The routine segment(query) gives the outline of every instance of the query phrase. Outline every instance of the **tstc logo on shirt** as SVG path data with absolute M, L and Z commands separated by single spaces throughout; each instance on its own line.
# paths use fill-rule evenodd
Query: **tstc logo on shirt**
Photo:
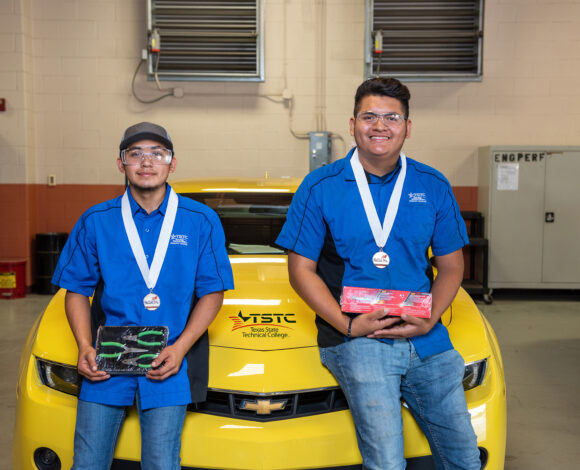
M 410 194 L 409 192 L 409 203 L 425 203 L 427 202 L 426 195 L 425 193 L 415 193 L 411 192 Z
M 188 246 L 188 235 L 171 234 L 170 243 L 171 245 L 175 245 Z

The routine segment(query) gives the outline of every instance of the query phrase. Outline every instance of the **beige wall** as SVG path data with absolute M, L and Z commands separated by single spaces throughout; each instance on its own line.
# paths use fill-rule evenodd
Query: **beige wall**
M 265 0 L 266 28 L 266 81 L 258 84 L 222 83 L 179 83 L 186 95 L 181 99 L 171 97 L 150 105 L 139 104 L 131 94 L 131 78 L 146 44 L 145 0 L 0 0 L 0 96 L 7 99 L 7 111 L 0 114 L 0 183 L 45 184 L 49 174 L 55 174 L 59 184 L 117 184 L 123 181 L 114 164 L 121 133 L 128 125 L 147 119 L 166 126 L 174 139 L 179 164 L 176 177 L 219 175 L 262 176 L 266 171 L 273 176 L 303 176 L 308 170 L 308 141 L 295 138 L 290 132 L 288 107 L 260 95 L 279 95 L 287 87 L 294 96 L 293 130 L 302 133 L 323 128 L 343 137 L 334 141 L 334 158 L 338 158 L 352 142 L 347 130 L 354 90 L 363 78 L 364 0 L 325 0 L 322 12 L 320 0 Z M 484 75 L 481 83 L 411 83 L 413 132 L 405 153 L 442 170 L 456 187 L 477 185 L 476 148 L 485 145 L 580 145 L 580 2 L 565 0 L 487 0 L 485 12 Z M 159 95 L 154 83 L 146 81 L 142 70 L 138 80 L 138 93 L 148 99 Z M 161 82 L 168 87 L 176 83 Z

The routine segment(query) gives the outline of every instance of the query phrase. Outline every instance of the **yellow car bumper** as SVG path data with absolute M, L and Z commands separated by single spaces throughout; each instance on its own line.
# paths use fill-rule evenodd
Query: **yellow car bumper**
M 346 410 L 296 418 L 261 422 L 189 411 L 183 429 L 181 457 L 183 468 L 230 469 L 250 470 L 257 469 L 283 470 L 346 467 L 360 465 L 361 460 L 356 443 L 356 437 L 350 413 Z M 37 469 L 34 463 L 35 450 L 48 447 L 58 455 L 63 468 L 69 468 L 72 463 L 72 446 L 76 412 L 76 397 L 53 390 L 41 383 L 34 356 L 30 356 L 30 360 L 21 372 L 16 426 L 14 437 L 14 469 L 19 470 Z M 503 470 L 505 438 L 505 392 L 502 379 L 497 381 L 499 364 L 492 358 L 488 363 L 486 379 L 480 386 L 466 393 L 479 446 L 485 450 L 487 457 L 486 469 Z M 138 415 L 135 410 L 131 409 L 121 432 L 115 455 L 119 468 L 131 468 L 123 465 L 139 460 L 140 450 Z M 406 408 L 402 408 L 405 433 L 405 454 L 408 459 L 415 459 L 430 455 L 429 446 L 423 434 Z M 257 362 L 258 356 L 267 359 L 278 352 L 234 351 L 217 347 L 212 353 L 212 364 L 222 363 L 229 358 L 238 358 L 226 370 L 236 370 L 240 363 Z M 299 353 L 305 356 L 317 353 L 316 348 L 306 348 Z M 220 386 L 227 385 L 229 374 L 223 374 L 222 381 L 215 379 Z M 273 392 L 266 389 L 255 393 Z

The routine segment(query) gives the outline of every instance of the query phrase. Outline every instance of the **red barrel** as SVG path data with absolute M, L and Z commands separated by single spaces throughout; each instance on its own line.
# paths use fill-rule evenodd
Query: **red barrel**
M 0 260 L 0 298 L 18 298 L 25 297 L 26 291 L 26 260 L 22 259 L 15 259 L 11 260 Z

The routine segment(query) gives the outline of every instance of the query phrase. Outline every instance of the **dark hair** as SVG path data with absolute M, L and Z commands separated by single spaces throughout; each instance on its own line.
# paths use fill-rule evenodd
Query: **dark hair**
M 355 95 L 354 116 L 356 116 L 359 111 L 361 102 L 364 97 L 371 95 L 391 97 L 396 99 L 401 103 L 406 119 L 409 115 L 409 108 L 410 92 L 408 88 L 398 80 L 394 78 L 380 78 L 378 77 L 369 79 L 362 83 L 358 88 Z

